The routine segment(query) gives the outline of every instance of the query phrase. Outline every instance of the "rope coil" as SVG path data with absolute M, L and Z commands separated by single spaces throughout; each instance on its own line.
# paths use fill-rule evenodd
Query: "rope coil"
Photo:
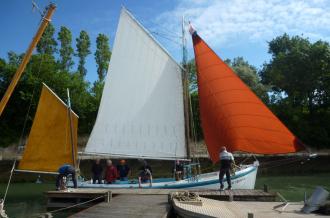
M 194 201 L 200 201 L 199 196 L 197 193 L 193 192 L 190 192 L 186 191 L 184 192 L 177 192 L 172 195 L 172 198 L 175 199 L 176 199 L 181 202 Z

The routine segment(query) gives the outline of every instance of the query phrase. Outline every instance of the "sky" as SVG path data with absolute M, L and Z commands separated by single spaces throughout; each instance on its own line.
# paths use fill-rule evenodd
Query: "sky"
M 179 63 L 182 59 L 181 27 L 183 15 L 186 22 L 190 21 L 199 34 L 222 59 L 231 58 L 241 56 L 251 64 L 260 69 L 265 62 L 269 61 L 271 57 L 268 53 L 268 42 L 274 38 L 285 33 L 307 37 L 312 41 L 323 40 L 330 42 L 330 0 L 202 0 L 93 0 L 54 0 L 57 6 L 52 22 L 58 32 L 61 26 L 66 26 L 72 31 L 73 39 L 73 48 L 75 48 L 75 38 L 79 36 L 79 31 L 84 30 L 88 32 L 92 41 L 91 48 L 92 54 L 88 56 L 86 66 L 88 72 L 86 79 L 91 82 L 97 80 L 96 64 L 94 58 L 96 36 L 100 33 L 106 34 L 110 39 L 110 47 L 112 49 L 121 7 L 125 6 L 158 40 Z M 8 50 L 20 53 L 25 52 L 35 33 L 40 22 L 40 14 L 36 11 L 32 11 L 31 0 L 1 0 L 0 5 L 0 24 L 1 28 L 0 39 L 0 58 L 6 58 Z M 193 58 L 193 54 L 191 38 L 187 32 L 188 59 Z M 43 9 L 50 2 L 45 0 L 33 0 Z

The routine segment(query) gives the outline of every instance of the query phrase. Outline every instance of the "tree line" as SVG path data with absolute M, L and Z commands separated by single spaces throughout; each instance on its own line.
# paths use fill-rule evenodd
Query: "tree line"
M 316 148 L 330 148 L 330 43 L 320 40 L 312 43 L 307 37 L 283 35 L 275 38 L 268 43 L 268 51 L 272 58 L 259 69 L 253 66 L 241 57 L 224 60 L 237 74 L 293 133 L 307 145 Z M 91 54 L 90 47 L 90 40 L 87 32 L 81 31 L 76 40 L 76 49 L 72 48 L 72 36 L 70 30 L 62 26 L 56 41 L 54 37 L 55 29 L 50 25 L 38 45 L 36 54 L 32 58 L 17 88 L 0 120 L 1 135 L 0 140 L 0 146 L 5 146 L 16 141 L 19 137 L 32 98 L 31 110 L 28 114 L 26 129 L 23 135 L 27 134 L 32 122 L 40 93 L 41 82 L 47 83 L 62 99 L 66 99 L 66 88 L 70 88 L 72 95 L 73 109 L 79 114 L 79 134 L 89 134 L 94 124 L 102 93 L 106 73 L 111 54 L 109 46 L 109 39 L 104 34 L 99 34 L 96 41 L 97 47 L 94 55 L 97 66 L 98 80 L 92 84 L 84 79 L 87 72 L 85 67 L 86 57 Z M 202 141 L 203 135 L 200 125 L 196 71 L 194 60 L 190 60 L 188 64 L 192 110 L 192 117 L 197 139 Z M 4 93 L 22 57 L 22 56 L 9 51 L 7 59 L 0 59 L 0 97 Z M 78 57 L 77 69 L 72 69 L 75 65 L 73 61 L 74 56 Z
M 66 88 L 70 89 L 72 105 L 73 110 L 79 115 L 79 134 L 89 134 L 95 120 L 101 96 L 105 78 L 111 55 L 109 39 L 105 34 L 98 34 L 96 41 L 96 49 L 94 53 L 95 62 L 97 66 L 98 79 L 92 84 L 85 79 L 87 72 L 86 65 L 86 58 L 92 53 L 91 48 L 91 41 L 89 35 L 86 31 L 82 30 L 79 35 L 75 40 L 75 47 L 73 47 L 73 39 L 71 31 L 66 27 L 62 26 L 56 36 L 54 26 L 49 24 L 36 48 L 36 52 L 31 58 L 5 110 L 0 119 L 0 146 L 7 146 L 13 143 L 17 143 L 20 137 L 28 135 L 31 126 L 38 102 L 41 90 L 42 82 L 46 83 L 51 88 L 58 94 L 60 98 L 66 101 Z M 6 58 L 0 58 L 0 97 L 2 97 L 10 82 L 24 55 L 9 51 Z M 77 59 L 78 63 L 73 62 Z

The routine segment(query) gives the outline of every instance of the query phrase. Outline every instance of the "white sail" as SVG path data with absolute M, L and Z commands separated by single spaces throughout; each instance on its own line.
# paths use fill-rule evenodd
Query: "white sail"
M 187 153 L 185 143 L 183 99 L 183 92 L 180 66 L 175 61 L 126 9 L 122 9 L 113 49 L 110 63 L 96 122 L 86 147 L 85 153 L 105 154 L 112 156 L 154 159 L 166 159 L 187 158 Z

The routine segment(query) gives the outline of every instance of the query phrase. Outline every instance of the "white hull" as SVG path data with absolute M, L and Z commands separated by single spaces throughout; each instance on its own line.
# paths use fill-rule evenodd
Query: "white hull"
M 199 175 L 198 180 L 187 179 L 179 181 L 176 181 L 168 179 L 159 179 L 154 180 L 151 188 L 162 189 L 220 189 L 219 178 L 219 172 L 213 172 Z M 247 166 L 243 169 L 236 171 L 235 175 L 232 176 L 232 189 L 254 189 L 258 167 L 258 164 L 257 164 Z M 92 184 L 91 181 L 87 181 L 83 182 L 78 183 L 79 188 L 107 188 L 111 189 L 120 188 L 138 188 L 138 184 L 126 182 L 126 183 L 121 182 L 117 182 L 114 184 Z M 142 184 L 142 188 L 150 188 L 148 183 Z M 224 180 L 225 189 L 227 187 L 227 183 L 225 179 Z

